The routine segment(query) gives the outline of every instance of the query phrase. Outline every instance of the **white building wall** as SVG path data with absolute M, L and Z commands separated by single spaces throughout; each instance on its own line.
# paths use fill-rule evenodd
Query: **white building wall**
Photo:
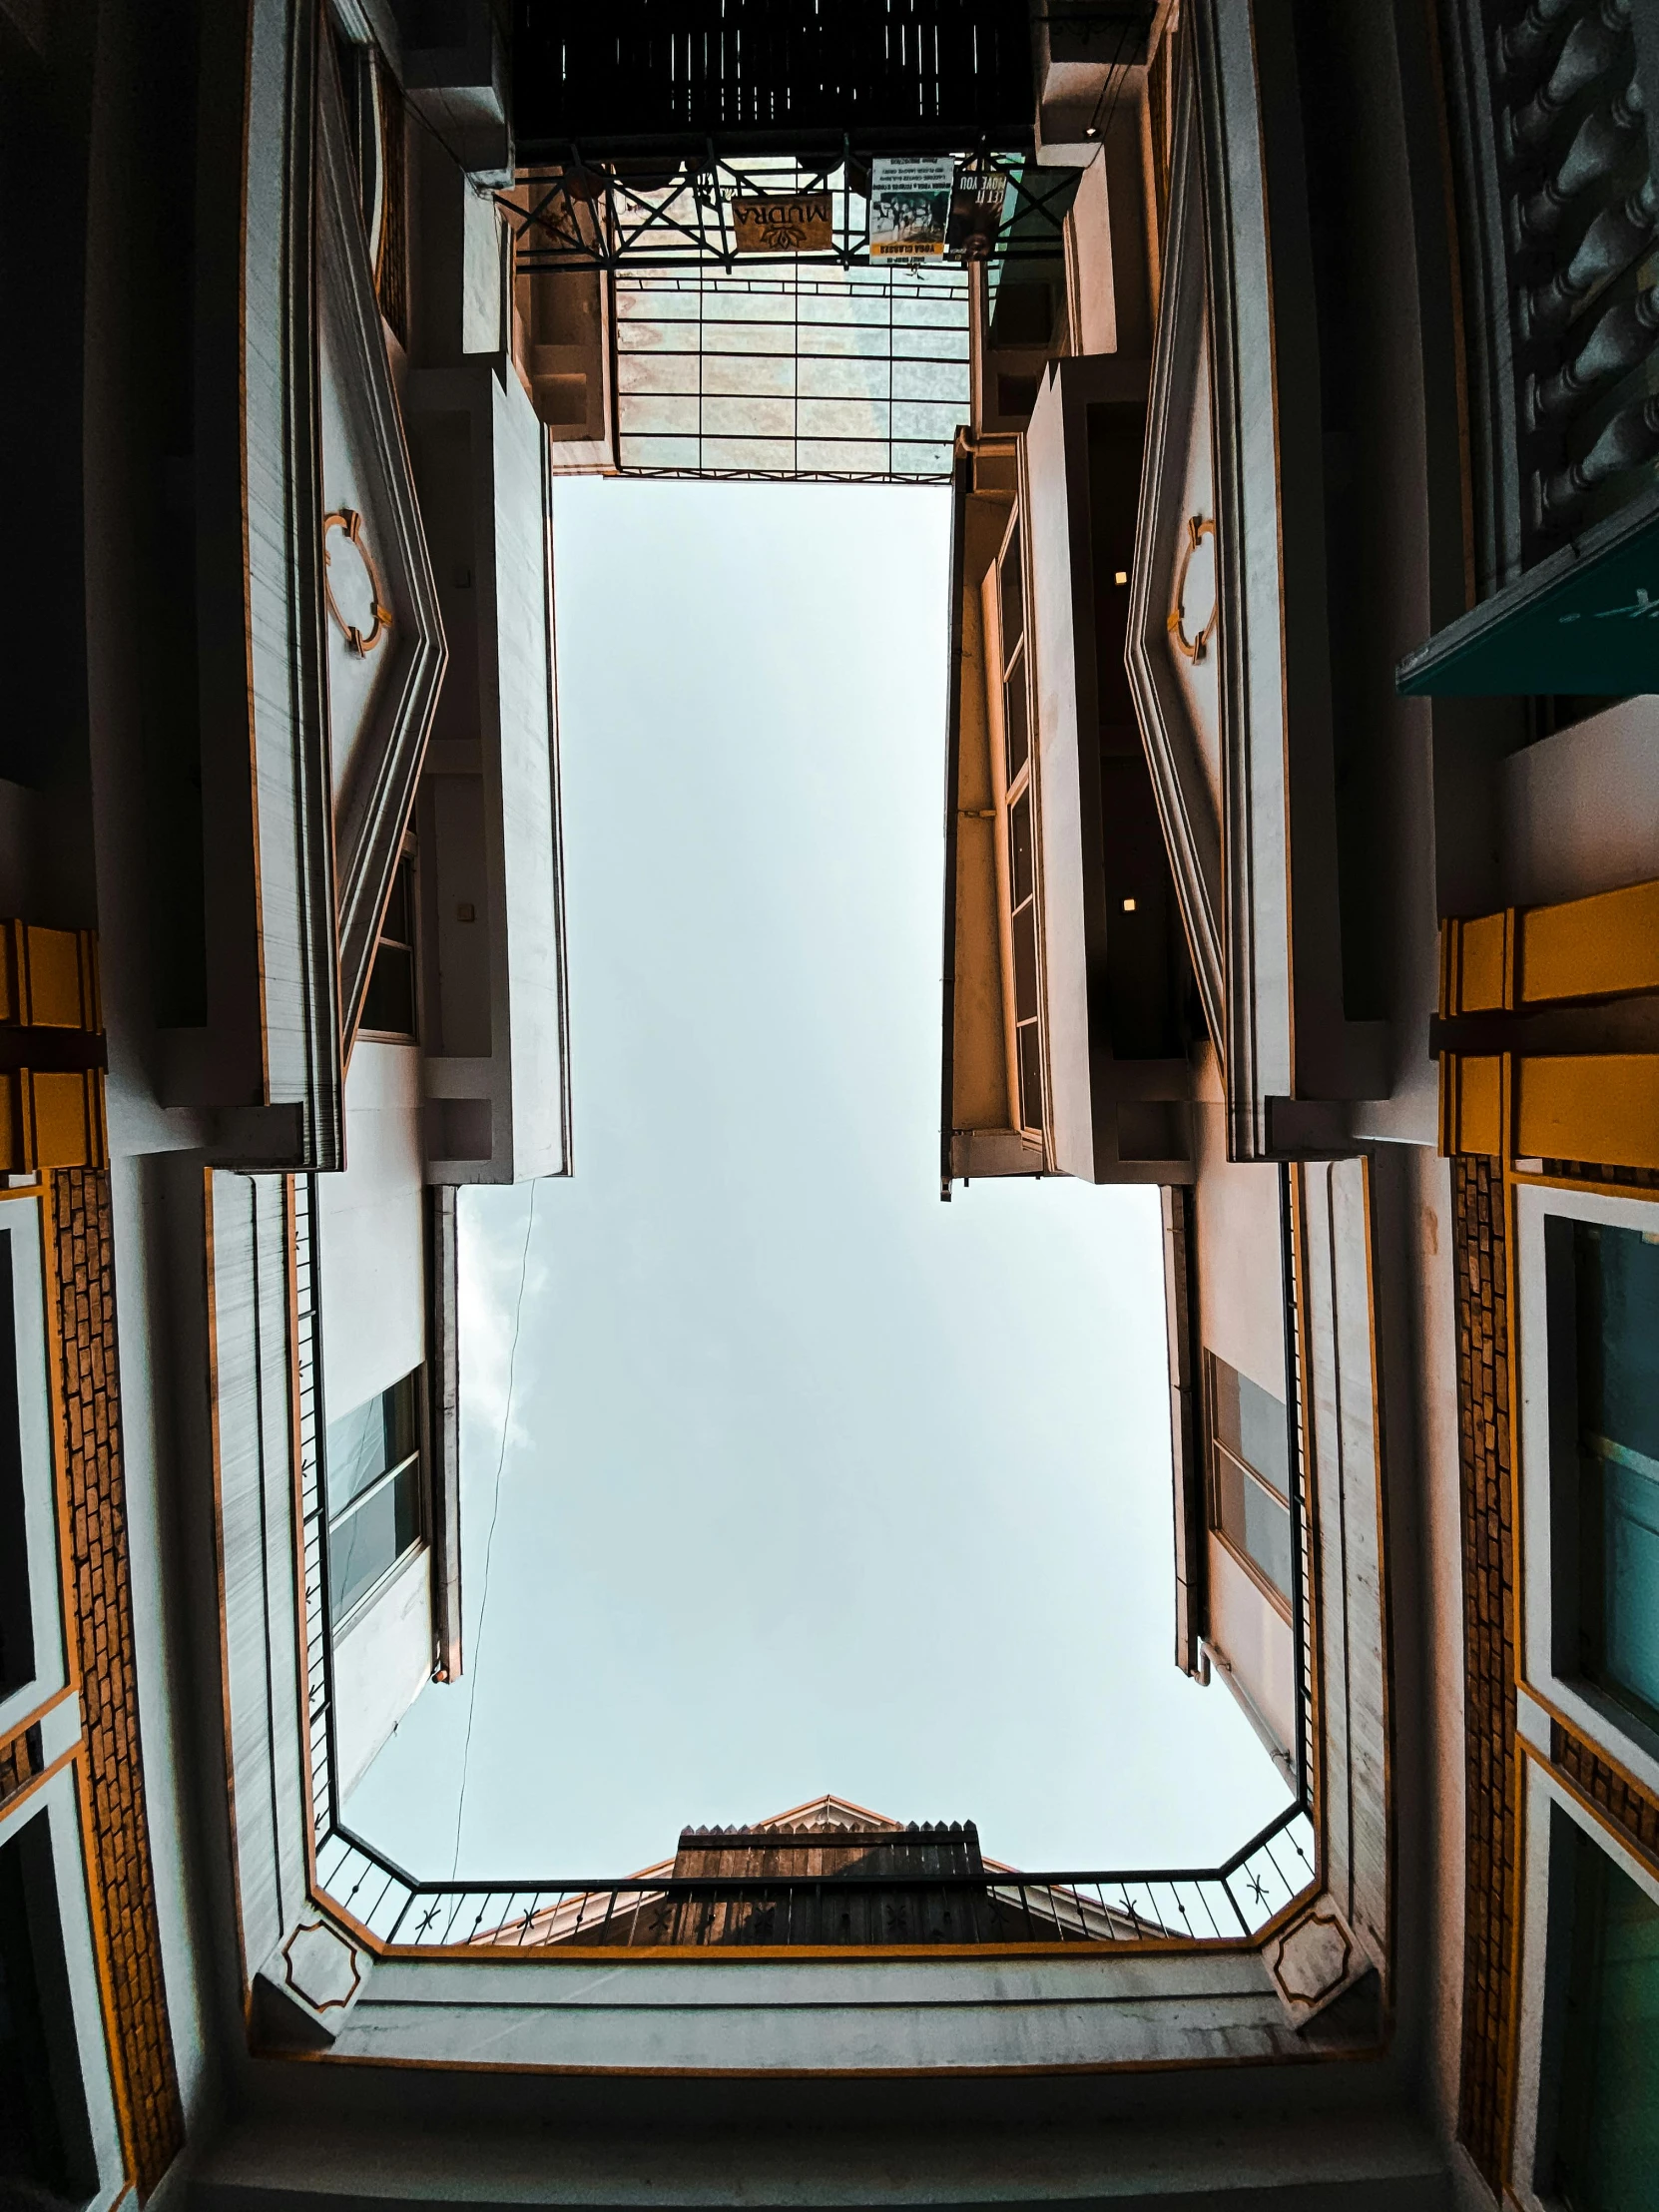
M 1500 791 L 1506 900 L 1523 905 L 1554 902 L 1659 877 L 1659 698 L 1639 695 L 1511 755 L 1502 764 Z
M 334 1646 L 333 1677 L 337 1786 L 341 1800 L 346 1800 L 432 1673 L 433 1645 L 429 1547 L 422 1545 L 407 1554 L 372 1604 L 355 1618 Z
M 510 1056 L 510 1162 L 514 1180 L 566 1172 L 563 958 L 557 876 L 560 857 L 556 798 L 556 744 L 543 468 L 546 434 L 519 380 L 510 374 L 502 384 L 492 379 L 497 679 L 500 740 L 501 873 L 504 891 L 506 1023 L 502 1044 Z
M 410 1373 L 424 1358 L 425 1311 L 420 1080 L 421 1054 L 412 1046 L 359 1041 L 353 1051 L 346 1086 L 346 1169 L 318 1179 L 324 1394 L 327 1418 L 337 1417 Z
M 1197 1260 L 1203 1346 L 1283 1402 L 1286 1380 L 1279 1174 L 1274 1165 L 1229 1163 L 1226 1156 L 1224 1111 L 1213 1078 L 1204 1085 L 1207 1095 L 1193 1110 L 1197 1167 Z

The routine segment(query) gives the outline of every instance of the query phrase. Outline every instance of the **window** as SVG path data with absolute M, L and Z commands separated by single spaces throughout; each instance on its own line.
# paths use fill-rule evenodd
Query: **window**
M 332 1624 L 336 1626 L 423 1537 L 420 1426 L 423 1369 L 417 1369 L 391 1387 L 328 1424 L 325 1439 L 328 1522 L 329 1611 Z
M 396 868 L 363 1003 L 361 1031 L 392 1038 L 413 1040 L 416 1036 L 415 888 L 413 852 L 406 851 Z
M 1291 1593 L 1292 1544 L 1288 1413 L 1285 1404 L 1211 1353 L 1206 1354 L 1211 1525 L 1266 1588 L 1288 1605 Z
M 96 2168 L 87 2144 L 85 2111 L 77 2095 L 80 2068 L 74 2056 L 74 2030 L 47 1817 L 37 1815 L 0 1847 L 0 2201 L 48 2207 L 64 2200 L 85 2198 L 96 2185 Z
M 36 1666 L 27 1503 L 19 1416 L 17 1353 L 13 1287 L 11 1236 L 0 1235 L 0 1700 L 33 1682 Z
M 1557 1831 L 1568 1861 L 1557 1895 L 1571 1923 L 1560 1935 L 1567 1967 L 1558 2028 L 1560 2068 L 1552 2174 L 1539 2174 L 1573 2212 L 1617 2212 L 1654 2203 L 1654 2176 L 1659 2173 L 1659 1906 L 1575 1823 L 1562 1820 Z
M 1551 1222 L 1552 1273 L 1563 1276 L 1570 1256 L 1570 1323 L 1561 1284 L 1553 1303 L 1560 1321 L 1570 1324 L 1573 1450 L 1557 1473 L 1577 1482 L 1575 1525 L 1566 1531 L 1576 1565 L 1577 1671 L 1652 1728 L 1659 1728 L 1659 1233 L 1588 1220 Z
M 1029 648 L 1025 625 L 1020 520 L 1016 510 L 999 558 L 1000 673 L 1003 736 L 1002 807 L 1006 844 L 1009 948 L 1011 975 L 1011 1081 L 1017 1124 L 1029 1137 L 1042 1135 L 1044 1116 L 1036 811 L 1031 740 Z

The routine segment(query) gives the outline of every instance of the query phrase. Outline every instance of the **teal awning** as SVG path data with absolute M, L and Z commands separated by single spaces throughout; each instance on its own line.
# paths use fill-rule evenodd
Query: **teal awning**
M 1395 688 L 1404 696 L 1628 695 L 1659 692 L 1659 496 L 1658 490 L 1589 531 L 1438 632 L 1398 663 Z

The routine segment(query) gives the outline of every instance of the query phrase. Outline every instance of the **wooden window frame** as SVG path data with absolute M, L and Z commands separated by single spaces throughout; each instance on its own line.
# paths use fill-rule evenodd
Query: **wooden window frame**
M 330 1560 L 328 1634 L 336 1641 L 366 1614 L 413 1553 L 432 1550 L 431 1368 L 424 1358 L 418 1367 L 387 1387 L 396 1388 L 414 1377 L 415 1440 L 413 1449 L 379 1473 L 368 1486 L 336 1511 L 327 1509 L 320 1537 L 325 1547 L 330 1545 L 335 1529 L 409 1467 L 415 1465 L 416 1532 L 411 1539 L 342 1612 L 335 1613 Z M 322 1475 L 326 1497 L 327 1470 L 325 1421 Z
M 382 914 L 368 971 L 369 979 L 363 1002 L 366 1010 L 381 946 L 408 951 L 411 971 L 411 1004 L 412 1028 L 408 1031 L 371 1028 L 365 1019 L 359 1022 L 357 1037 L 365 1041 L 419 1047 L 425 1030 L 420 952 L 420 875 L 417 842 L 412 830 L 404 834 L 392 879 L 393 887 L 405 865 L 410 869 L 407 907 L 409 938 L 391 937 L 386 932 L 387 913 Z M 387 908 L 389 912 L 391 894 L 388 890 Z
M 1031 598 L 1023 504 L 1015 498 L 995 557 L 986 573 L 982 587 L 986 647 L 985 673 L 991 740 L 991 766 L 1009 1123 L 1028 1144 L 1041 1145 L 1049 1158 L 1051 1102 L 1048 1050 L 1036 692 L 1030 674 Z M 1030 909 L 1035 965 L 1036 1012 L 1022 1019 L 1019 1014 L 1014 932 L 1016 919 Z M 1023 801 L 1028 806 L 1031 837 L 1031 886 L 1027 897 L 1015 902 L 1012 828 L 1014 809 Z M 1021 1077 L 1021 1031 L 1035 1032 L 1041 1117 L 1035 1126 L 1025 1116 Z M 1011 651 L 1005 649 L 1002 615 L 1002 579 L 1009 559 L 1017 559 L 1021 610 L 1020 634 Z M 1009 777 L 1007 692 L 1017 682 L 1025 709 L 1026 751 L 1017 774 Z
M 1295 1523 L 1289 1500 L 1252 1466 L 1222 1442 L 1219 1436 L 1217 1414 L 1218 1399 L 1215 1370 L 1219 1356 L 1207 1347 L 1203 1351 L 1203 1388 L 1205 1436 L 1205 1498 L 1207 1527 L 1289 1626 L 1295 1627 L 1290 1594 L 1281 1592 L 1223 1525 L 1219 1477 L 1221 1459 L 1238 1469 L 1247 1482 L 1253 1482 L 1278 1504 L 1290 1519 L 1293 1545 L 1295 1541 Z

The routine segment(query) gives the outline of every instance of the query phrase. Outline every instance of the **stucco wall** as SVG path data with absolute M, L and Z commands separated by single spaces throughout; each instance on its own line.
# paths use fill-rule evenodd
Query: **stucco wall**
M 1506 899 L 1518 904 L 1548 903 L 1659 876 L 1659 699 L 1643 696 L 1627 700 L 1582 723 L 1510 755 L 1501 765 L 1500 790 Z
M 346 1086 L 346 1170 L 318 1179 L 325 1407 L 333 1419 L 409 1373 L 424 1357 L 423 1168 L 420 1115 L 420 1055 L 413 1047 L 360 1041 L 353 1053 Z
M 1286 1388 L 1279 1171 L 1274 1165 L 1235 1165 L 1226 1159 L 1224 1113 L 1218 1101 L 1208 1100 L 1193 1107 L 1197 1156 L 1197 1247 L 1201 1332 L 1204 1346 L 1283 1402 Z

